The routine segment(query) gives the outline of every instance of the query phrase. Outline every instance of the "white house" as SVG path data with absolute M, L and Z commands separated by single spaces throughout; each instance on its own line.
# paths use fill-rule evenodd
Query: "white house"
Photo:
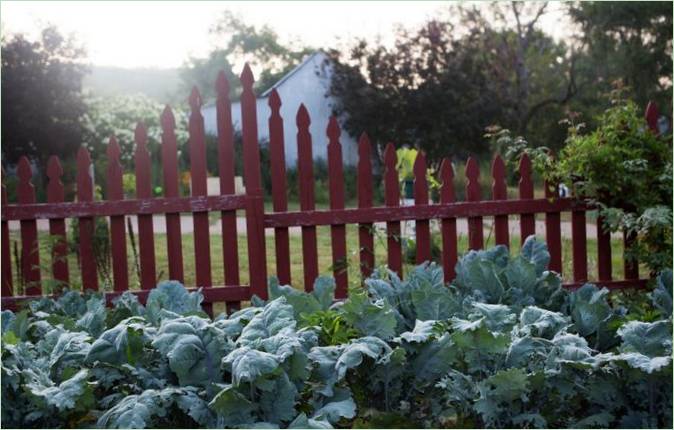
M 328 140 L 326 131 L 334 100 L 328 93 L 332 71 L 329 61 L 325 53 L 318 51 L 304 59 L 303 62 L 279 80 L 274 86 L 263 93 L 257 100 L 258 137 L 260 141 L 269 141 L 269 132 L 268 121 L 271 111 L 267 101 L 272 89 L 276 89 L 282 101 L 280 113 L 284 123 L 284 140 L 286 165 L 293 167 L 297 165 L 296 116 L 300 104 L 304 103 L 311 118 L 310 130 L 312 137 L 313 158 L 327 160 L 327 148 Z M 345 165 L 355 165 L 357 161 L 357 140 L 342 129 L 340 140 L 342 145 L 343 161 Z M 202 107 L 206 133 L 217 135 L 216 108 L 213 102 Z M 241 108 L 239 102 L 233 102 L 232 107 L 232 122 L 235 130 L 241 131 Z

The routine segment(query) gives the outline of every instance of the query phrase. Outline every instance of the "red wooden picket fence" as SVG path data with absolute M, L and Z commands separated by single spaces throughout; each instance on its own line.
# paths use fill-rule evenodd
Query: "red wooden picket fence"
M 137 215 L 140 270 L 140 290 L 133 290 L 143 302 L 157 280 L 152 215 L 162 214 L 166 217 L 169 278 L 184 282 L 182 242 L 180 213 L 192 213 L 196 286 L 202 287 L 207 312 L 215 301 L 235 305 L 254 295 L 267 298 L 267 271 L 265 229 L 274 229 L 277 276 L 282 284 L 292 284 L 288 227 L 300 227 L 305 290 L 311 290 L 315 278 L 319 275 L 316 226 L 330 226 L 333 265 L 337 298 L 346 297 L 349 281 L 344 264 L 347 257 L 346 224 L 357 224 L 361 274 L 367 277 L 374 269 L 374 223 L 385 223 L 388 267 L 404 277 L 400 234 L 402 221 L 416 221 L 416 261 L 420 263 L 431 258 L 430 220 L 439 220 L 442 248 L 442 264 L 446 281 L 452 280 L 457 259 L 457 218 L 468 218 L 470 250 L 483 248 L 483 217 L 494 217 L 495 243 L 509 245 L 508 215 L 519 215 L 520 243 L 535 232 L 535 213 L 545 214 L 545 235 L 551 256 L 550 269 L 562 273 L 561 212 L 571 212 L 573 280 L 567 287 L 578 286 L 588 279 L 588 267 L 586 211 L 593 209 L 575 198 L 560 198 L 546 186 L 546 198 L 534 198 L 531 162 L 525 155 L 519 164 L 519 199 L 507 200 L 505 164 L 498 155 L 492 164 L 492 196 L 481 196 L 478 163 L 469 157 L 465 170 L 467 180 L 465 201 L 456 201 L 453 180 L 456 173 L 449 158 L 443 160 L 440 168 L 440 203 L 430 203 L 425 154 L 419 154 L 414 165 L 414 206 L 401 206 L 394 145 L 388 144 L 383 157 L 384 207 L 373 207 L 372 147 L 366 134 L 359 137 L 357 174 L 358 208 L 346 208 L 339 123 L 333 116 L 328 125 L 329 210 L 315 210 L 312 149 L 309 113 L 302 104 L 296 116 L 300 211 L 288 211 L 286 182 L 283 120 L 280 114 L 281 99 L 274 89 L 268 100 L 271 111 L 269 125 L 273 212 L 266 214 L 264 210 L 253 73 L 246 64 L 241 75 L 241 102 L 245 195 L 234 195 L 234 144 L 228 81 L 221 72 L 216 82 L 220 196 L 207 195 L 206 145 L 200 94 L 195 87 L 190 96 L 189 137 L 192 187 L 190 196 L 179 196 L 175 120 L 168 106 L 161 115 L 164 197 L 152 198 L 150 161 L 145 125 L 138 124 L 135 134 L 136 199 L 124 199 L 119 147 L 114 137 L 109 138 L 106 200 L 94 201 L 91 157 L 84 147 L 77 154 L 77 201 L 65 203 L 61 164 L 55 155 L 48 162 L 47 203 L 36 202 L 29 159 L 23 157 L 18 164 L 18 202 L 9 205 L 4 184 L 2 190 L 2 307 L 15 307 L 19 301 L 42 295 L 37 219 L 49 219 L 49 234 L 53 237 L 51 279 L 69 283 L 65 219 L 78 218 L 82 289 L 100 289 L 92 244 L 95 217 L 109 217 L 114 290 L 105 293 L 109 300 L 129 290 L 125 215 Z M 611 237 L 596 222 L 598 278 L 596 283 L 611 288 L 644 287 L 647 280 L 639 278 L 638 265 L 625 262 L 624 279 L 612 280 Z M 220 212 L 225 286 L 214 286 L 212 280 L 208 212 Z M 8 221 L 20 221 L 21 276 L 26 286 L 23 296 L 14 292 Z M 250 285 L 241 285 L 239 274 L 236 210 L 245 210 Z M 649 103 L 646 115 L 650 128 L 656 133 L 657 108 Z M 629 248 L 630 238 L 625 236 L 625 246 Z

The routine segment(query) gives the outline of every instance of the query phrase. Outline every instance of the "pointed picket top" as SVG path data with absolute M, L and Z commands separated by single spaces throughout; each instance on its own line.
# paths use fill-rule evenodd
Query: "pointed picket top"
M 308 128 L 310 124 L 311 123 L 309 114 L 304 104 L 302 103 L 299 108 L 296 117 L 296 123 L 299 128 Z
M 417 157 L 416 155 L 415 161 L 413 167 L 413 172 L 415 176 L 415 181 L 419 179 L 425 180 L 426 176 L 426 159 L 424 151 L 419 151 Z
M 134 134 L 136 146 L 136 155 L 140 152 L 147 152 L 146 143 L 147 145 L 147 128 L 142 120 L 141 122 L 138 122 Z
M 255 81 L 252 71 L 248 63 L 245 63 L 242 71 L 240 77 L 240 81 L 242 85 L 244 90 L 252 90 L 252 87 Z
M 523 153 L 520 159 L 519 164 L 520 182 L 521 183 L 524 178 L 530 178 L 531 174 L 531 162 L 529 157 L 527 153 Z
M 505 164 L 499 154 L 494 158 L 491 171 L 493 180 L 492 183 L 492 197 L 499 200 L 507 198 L 506 173 L 505 168 Z
M 657 124 L 659 116 L 659 110 L 657 105 L 654 101 L 649 101 L 645 113 L 645 118 L 650 129 L 654 134 L 659 134 L 659 132 Z
M 55 155 L 51 155 L 48 161 L 47 171 L 47 175 L 51 181 L 60 181 L 60 177 L 63 175 L 63 170 L 59 158 Z
M 480 193 L 479 176 L 480 172 L 479 167 L 477 163 L 473 157 L 469 157 L 466 164 L 465 173 L 467 179 L 466 190 L 466 199 L 470 201 L 476 201 L 480 200 Z
M 199 91 L 197 87 L 193 86 L 191 93 L 188 100 L 192 113 L 198 112 L 200 110 L 202 103 L 202 99 Z
M 335 143 L 339 143 L 339 138 L 341 135 L 341 131 L 337 119 L 334 115 L 330 117 L 326 132 L 330 142 L 330 144 Z
M 162 112 L 160 119 L 163 130 L 171 129 L 175 129 L 175 118 L 170 105 L 167 104 Z
M 531 175 L 532 173 L 532 167 L 530 159 L 527 153 L 523 153 L 520 159 L 519 166 L 519 171 L 520 177 L 519 184 L 520 198 L 533 198 L 533 184 Z
M 440 169 L 440 178 L 442 182 L 441 193 L 441 201 L 444 203 L 453 202 L 455 198 L 453 181 L 454 177 L 454 173 L 452 163 L 449 158 L 443 158 Z
M 79 201 L 89 201 L 93 200 L 93 191 L 91 158 L 88 150 L 83 146 L 78 150 L 77 157 L 77 195 Z
M 19 161 L 17 168 L 17 174 L 19 178 L 22 183 L 30 183 L 32 176 L 32 171 L 29 160 L 26 156 L 22 156 Z
M 371 147 L 369 137 L 364 131 L 359 138 L 358 145 L 359 162 L 371 164 L 370 158 L 371 152 Z
M 269 97 L 268 104 L 272 110 L 272 112 L 278 112 L 282 104 L 280 97 L 277 92 L 276 89 L 273 89 Z
M 228 98 L 229 96 L 230 87 L 229 82 L 224 71 L 225 70 L 220 70 L 216 79 L 215 89 L 218 97 L 223 97 Z
M 427 172 L 427 166 L 425 154 L 423 151 L 419 151 L 416 157 L 413 168 L 414 178 L 414 190 L 415 204 L 428 204 L 428 186 L 426 174 Z
M 116 139 L 114 135 L 110 136 L 107 148 L 106 153 L 108 157 L 109 161 L 118 161 L 121 154 L 121 151 Z
M 393 143 L 389 142 L 385 147 L 384 156 L 384 160 L 387 174 L 391 168 L 397 174 L 395 167 L 397 163 L 397 157 L 396 150 Z

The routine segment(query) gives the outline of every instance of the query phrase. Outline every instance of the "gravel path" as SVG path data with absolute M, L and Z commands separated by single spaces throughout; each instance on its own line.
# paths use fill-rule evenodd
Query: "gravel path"
M 165 217 L 161 215 L 157 215 L 153 217 L 154 232 L 166 234 L 166 228 Z M 181 215 L 181 230 L 184 234 L 193 232 L 193 223 L 191 215 Z M 457 219 L 457 234 L 466 236 L 468 232 L 467 219 Z M 519 223 L 517 219 L 510 219 L 509 222 L 510 233 L 511 237 L 516 237 L 519 233 Z M 563 238 L 571 238 L 571 222 L 561 222 L 561 233 Z M 539 237 L 545 237 L 545 222 L 541 220 L 536 220 L 536 232 Z M 214 221 L 210 226 L 210 233 L 216 235 L 222 232 L 220 221 Z M 246 223 L 245 218 L 238 217 L 237 220 L 237 228 L 239 233 L 245 233 L 246 229 Z M 493 219 L 489 218 L 485 218 L 484 225 L 484 233 L 487 238 L 492 228 Z M 596 239 L 596 229 L 593 224 L 588 224 L 587 233 L 587 239 Z M 42 219 L 38 221 L 38 231 L 49 231 L 49 222 Z M 10 230 L 19 230 L 20 226 L 19 221 L 10 221 L 9 226 Z M 291 235 L 299 235 L 301 231 L 301 227 L 291 227 L 289 230 Z M 130 216 L 135 231 L 138 232 L 137 220 L 137 216 Z M 385 229 L 385 223 L 376 223 L 375 226 L 380 229 Z M 266 229 L 266 235 L 273 235 L 273 229 Z M 623 236 L 619 233 L 614 233 L 612 236 L 619 239 Z M 409 229 L 412 225 L 412 222 L 407 222 Z M 435 229 L 437 230 L 437 223 L 433 223 Z

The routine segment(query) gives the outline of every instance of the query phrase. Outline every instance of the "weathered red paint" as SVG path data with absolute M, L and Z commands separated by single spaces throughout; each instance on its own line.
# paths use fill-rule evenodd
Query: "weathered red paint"
M 326 131 L 329 141 L 327 149 L 328 151 L 328 161 L 329 183 L 330 205 L 330 210 L 344 209 L 344 183 L 343 170 L 342 149 L 339 139 L 341 133 L 336 117 L 332 116 L 330 120 Z M 331 235 L 333 270 L 336 286 L 335 297 L 339 299 L 346 297 L 348 288 L 347 262 L 346 239 L 346 229 L 345 225 L 333 225 L 331 228 Z

